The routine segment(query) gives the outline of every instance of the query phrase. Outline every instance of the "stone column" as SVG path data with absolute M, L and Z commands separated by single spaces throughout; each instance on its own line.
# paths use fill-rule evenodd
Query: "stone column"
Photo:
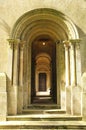
M 67 41 L 64 42 L 65 52 L 65 71 L 66 83 L 66 87 L 69 87 L 70 83 L 70 61 L 69 48 L 69 42 Z
M 19 49 L 19 41 L 20 43 L 19 39 L 9 39 L 10 46 L 13 46 L 13 63 L 12 67 L 13 65 L 12 70 L 12 85 L 10 87 L 9 91 L 10 91 L 8 96 L 9 98 L 8 97 L 9 102 L 8 100 L 9 112 L 9 114 L 16 115 L 17 113 L 17 95 L 18 89 L 17 91 L 18 87 L 18 71 L 19 67 L 18 66 L 18 60 L 19 62 L 18 57 L 19 51 L 18 53 Z
M 78 77 L 77 72 L 77 68 L 79 63 L 77 63 L 75 62 L 79 59 L 76 59 L 77 53 L 78 55 L 77 51 L 77 47 L 78 39 L 73 39 L 75 40 L 70 40 L 70 44 L 71 48 L 70 51 L 71 59 L 70 63 L 71 67 L 70 66 L 71 70 L 71 114 L 74 115 L 81 115 L 81 91 L 80 86 L 77 85 L 77 75 Z M 77 66 L 75 65 L 77 64 Z
M 60 60 L 60 44 L 58 42 L 56 45 L 56 61 L 57 71 L 56 69 L 57 73 L 56 71 L 57 77 L 56 81 L 57 79 L 57 107 L 60 108 L 61 108 L 61 97 L 60 84 L 61 75 L 60 72 L 60 62 L 59 64 Z
M 75 86 L 76 84 L 76 60 L 75 47 L 75 42 L 71 42 L 70 45 L 70 67 L 71 71 L 70 69 L 71 73 L 71 86 Z
M 63 44 L 64 42 L 65 52 L 65 72 L 66 86 L 66 109 L 67 113 L 69 113 L 70 115 L 71 111 L 71 93 L 70 80 L 70 55 L 69 50 L 70 48 L 69 41 L 64 41 Z
M 23 53 L 25 42 L 23 41 L 24 42 L 20 42 L 20 49 L 19 53 L 20 51 L 19 60 L 19 64 L 20 62 L 19 67 L 19 81 L 18 94 L 18 113 L 22 113 L 23 103 L 23 73 L 24 75 L 23 70 Z

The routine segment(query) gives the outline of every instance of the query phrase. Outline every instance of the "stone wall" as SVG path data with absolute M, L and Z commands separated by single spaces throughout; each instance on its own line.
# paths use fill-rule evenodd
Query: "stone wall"
M 6 120 L 7 110 L 7 96 L 6 83 L 6 77 L 5 73 L 0 73 L 0 122 L 2 120 Z
M 1 47 L 0 54 L 0 71 L 8 72 L 6 71 L 10 68 L 7 66 L 8 56 L 8 47 L 6 39 L 9 38 L 10 33 L 13 27 L 13 26 L 17 19 L 25 13 L 31 10 L 38 8 L 50 8 L 55 9 L 62 12 L 63 13 L 69 17 L 74 22 L 78 29 L 80 36 L 80 37 L 82 40 L 81 50 L 82 58 L 82 72 L 84 72 L 86 64 L 85 55 L 86 55 L 85 52 L 86 45 L 85 47 L 86 37 L 86 14 L 85 16 L 86 8 L 86 1 L 84 0 L 79 0 L 81 1 L 75 0 L 65 0 L 65 2 L 63 2 L 63 0 L 44 0 L 20 0 L 22 1 L 15 0 L 15 2 L 12 0 L 0 0 L 0 49 Z
M 10 36 L 12 30 L 15 23 L 18 19 L 20 17 L 25 13 L 31 10 L 39 8 L 49 8 L 54 9 L 60 11 L 71 19 L 77 27 L 79 34 L 80 37 L 82 41 L 81 42 L 80 47 L 81 53 L 81 57 L 82 73 L 85 71 L 86 67 L 86 44 L 85 46 L 86 42 L 86 1 L 84 0 L 65 0 L 65 2 L 62 1 L 64 0 L 20 0 L 22 1 L 15 0 L 15 2 L 12 0 L 0 0 L 0 72 L 4 72 L 7 74 L 9 81 L 11 78 L 11 74 L 9 77 L 10 70 L 11 72 L 10 66 L 11 66 L 8 61 L 9 59 L 9 45 L 7 41 L 7 40 Z M 3 96 L 2 94 L 3 88 L 2 89 L 2 84 L 0 84 L 1 89 L 1 92 L 0 92 L 2 96 L 1 95 L 0 102 L 1 106 L 4 108 L 5 114 L 6 116 L 6 106 L 4 106 L 2 105 L 3 103 L 1 102 L 2 98 L 3 98 L 4 98 L 5 105 L 6 105 L 6 90 L 4 90 L 4 97 Z M 7 96 L 10 98 L 13 94 L 12 92 L 15 90 L 12 90 L 11 95 Z M 73 101 L 76 102 L 77 99 L 78 98 L 74 97 L 76 100 Z M 24 105 L 25 107 L 27 103 L 25 103 Z M 26 93 L 26 90 L 23 91 Z M 13 104 L 11 104 L 12 106 L 13 108 Z M 0 81 L 2 81 L 1 79 Z M 11 89 L 10 87 L 9 89 Z M 63 90 L 62 92 L 64 92 Z M 79 95 L 79 92 L 78 93 Z M 14 96 L 15 98 L 15 95 Z M 2 111 L 2 108 L 1 109 Z

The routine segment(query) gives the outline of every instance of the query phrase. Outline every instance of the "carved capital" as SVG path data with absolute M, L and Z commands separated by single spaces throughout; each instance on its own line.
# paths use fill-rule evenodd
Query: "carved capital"
M 70 42 L 68 41 L 63 41 L 64 46 L 65 48 L 69 48 L 70 46 Z
M 14 49 L 18 47 L 18 45 L 20 42 L 20 40 L 18 39 L 7 39 L 7 41 L 8 41 L 11 48 L 14 47 Z
M 81 40 L 82 39 L 71 39 L 69 40 L 70 42 L 71 49 L 75 48 L 79 49 L 80 48 L 80 44 L 79 44 Z
M 20 49 L 23 50 L 25 46 L 26 41 L 21 41 L 20 44 Z
M 74 44 L 76 43 L 80 43 L 81 39 L 70 39 L 69 41 Z

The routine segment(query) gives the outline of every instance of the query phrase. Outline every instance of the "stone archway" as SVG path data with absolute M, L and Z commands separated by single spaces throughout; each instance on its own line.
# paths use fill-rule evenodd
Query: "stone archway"
M 78 33 L 76 28 L 72 21 L 62 13 L 58 11 L 51 9 L 43 8 L 41 9 L 37 9 L 26 13 L 18 19 L 13 28 L 11 35 L 11 39 L 9 39 L 9 43 L 13 46 L 11 46 L 12 51 L 10 51 L 11 55 L 10 56 L 9 62 L 11 63 L 10 74 L 8 74 L 10 78 L 12 83 L 11 90 L 8 92 L 11 98 L 9 98 L 10 101 L 8 105 L 11 106 L 8 108 L 12 108 L 12 111 L 8 110 L 10 114 L 22 113 L 22 108 L 24 108 L 29 107 L 27 106 L 31 104 L 31 46 L 33 42 L 38 36 L 43 35 L 47 35 L 53 39 L 53 41 L 56 45 L 56 77 L 57 85 L 56 83 L 57 92 L 56 90 L 57 98 L 57 104 L 58 108 L 65 109 L 68 111 L 66 112 L 75 113 L 80 113 L 81 107 L 81 97 L 79 98 L 80 102 L 78 103 L 76 98 L 73 92 L 76 88 L 79 93 L 81 92 L 78 87 L 80 84 L 80 73 L 81 75 L 80 65 L 81 61 L 80 60 L 79 39 Z M 77 112 L 76 112 L 74 103 L 75 101 L 79 108 Z M 13 104 L 11 99 L 15 99 Z M 67 106 L 66 102 L 67 100 L 68 104 Z M 76 65 L 79 63 L 79 66 Z
M 32 63 L 31 76 L 32 74 L 31 79 L 31 96 L 34 100 L 34 97 L 38 95 L 41 96 L 51 96 L 51 97 L 54 103 L 55 101 L 56 103 L 56 90 L 57 92 L 56 85 L 57 87 L 56 82 L 56 43 L 54 43 L 54 41 L 47 35 L 41 35 L 39 36 L 33 41 L 31 49 L 32 51 L 31 61 Z M 46 75 L 46 92 L 38 92 L 39 84 L 39 78 L 40 74 L 42 77 L 42 74 Z M 41 81 L 43 85 L 42 78 L 41 80 Z M 42 87 L 43 89 L 43 86 Z

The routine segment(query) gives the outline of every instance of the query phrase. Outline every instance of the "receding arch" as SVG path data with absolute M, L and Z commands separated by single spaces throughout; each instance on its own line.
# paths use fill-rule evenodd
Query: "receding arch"
M 55 66 L 53 64 L 53 70 L 56 66 L 57 69 L 53 71 L 55 72 L 56 70 L 56 75 L 53 74 L 53 79 L 56 78 L 56 83 L 55 85 L 53 80 L 54 87 L 55 86 L 58 88 L 54 90 L 57 93 L 55 94 L 57 97 L 57 101 L 56 101 L 58 108 L 63 108 L 65 109 L 65 69 L 65 52 L 63 42 L 64 41 L 72 39 L 78 39 L 79 37 L 77 29 L 73 22 L 66 16 L 62 13 L 56 10 L 47 8 L 43 8 L 41 9 L 36 9 L 28 12 L 21 16 L 16 22 L 12 30 L 11 34 L 11 38 L 16 39 L 20 39 L 20 41 L 25 41 L 26 43 L 26 45 L 23 51 L 24 52 L 23 56 L 24 60 L 23 64 L 24 70 L 24 80 L 23 85 L 24 95 L 25 95 L 23 100 L 25 101 L 23 106 L 26 107 L 31 104 L 31 78 L 32 74 L 35 75 L 35 74 L 31 72 L 31 66 L 32 58 L 31 60 L 32 50 L 32 45 L 35 40 L 39 37 L 42 37 L 42 39 L 45 39 L 47 35 L 51 40 L 53 45 L 55 44 L 56 53 L 55 58 L 56 61 Z M 18 59 L 19 54 L 18 56 L 16 53 L 16 59 Z M 13 68 L 14 66 L 15 60 L 14 62 L 13 60 Z M 52 58 L 53 60 L 55 59 L 53 58 Z M 77 71 L 78 72 L 79 68 Z M 62 96 L 61 94 L 62 91 Z M 21 47 L 21 44 L 20 45 Z M 77 53 L 78 55 L 78 52 Z
M 11 35 L 12 38 L 21 38 L 22 40 L 21 34 L 23 34 L 23 32 L 27 29 L 24 29 L 29 27 L 29 31 L 29 33 L 34 26 L 34 22 L 35 24 L 35 26 L 40 25 L 41 22 L 41 26 L 43 21 L 48 21 L 49 24 L 53 23 L 54 24 L 58 25 L 58 28 L 57 28 L 52 25 L 50 25 L 54 28 L 54 32 L 56 29 L 57 31 L 59 27 L 62 28 L 64 34 L 65 33 L 67 37 L 64 38 L 67 39 L 78 39 L 79 36 L 78 35 L 77 29 L 76 28 L 72 21 L 65 15 L 62 13 L 56 10 L 48 8 L 40 8 L 42 9 L 38 9 L 32 10 L 26 13 L 19 18 L 15 24 L 12 30 Z M 62 31 L 60 32 L 58 33 L 62 33 Z M 40 26 L 36 27 L 39 28 L 39 27 Z M 27 34 L 28 32 L 28 31 L 26 32 Z M 62 40 L 64 40 L 63 38 Z

